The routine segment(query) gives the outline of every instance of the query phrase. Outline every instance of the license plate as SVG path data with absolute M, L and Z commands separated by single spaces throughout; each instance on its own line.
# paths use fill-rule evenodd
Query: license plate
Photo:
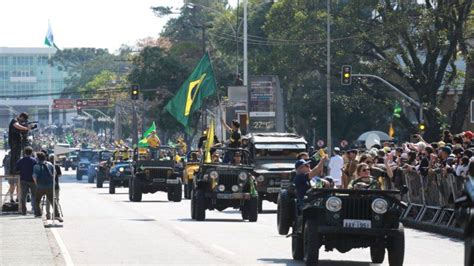
M 371 228 L 371 221 L 369 220 L 360 220 L 348 219 L 344 219 L 343 222 L 343 227 L 350 228 Z
M 167 180 L 164 178 L 155 178 L 154 177 L 153 182 L 164 182 Z
M 277 188 L 267 188 L 267 192 L 270 193 L 279 193 L 281 189 L 279 187 Z
M 167 182 L 167 184 L 179 184 L 179 179 L 169 179 L 165 182 Z
M 220 199 L 231 199 L 233 198 L 233 194 L 217 194 L 217 198 Z

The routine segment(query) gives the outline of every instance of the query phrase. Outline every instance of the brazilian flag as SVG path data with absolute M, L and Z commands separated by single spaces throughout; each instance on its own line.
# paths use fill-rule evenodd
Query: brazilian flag
M 165 108 L 170 114 L 174 117 L 185 127 L 187 131 L 189 130 L 188 125 L 190 115 L 195 111 L 200 108 L 204 99 L 205 98 L 214 94 L 217 88 L 215 78 L 209 55 L 210 54 L 206 53 L 195 68 L 192 73 L 180 88 L 176 95 L 169 101 Z

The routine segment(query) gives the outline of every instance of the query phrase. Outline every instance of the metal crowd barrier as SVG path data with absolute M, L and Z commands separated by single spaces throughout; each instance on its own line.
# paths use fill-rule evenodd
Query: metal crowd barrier
M 457 228 L 454 215 L 454 202 L 462 193 L 464 182 L 464 177 L 458 177 L 451 173 L 444 173 L 439 169 L 429 170 L 427 176 L 421 176 L 417 171 L 411 170 L 405 170 L 403 174 L 405 183 L 408 189 L 407 202 L 408 206 L 401 218 L 412 222 L 423 224 L 432 225 L 452 229 Z

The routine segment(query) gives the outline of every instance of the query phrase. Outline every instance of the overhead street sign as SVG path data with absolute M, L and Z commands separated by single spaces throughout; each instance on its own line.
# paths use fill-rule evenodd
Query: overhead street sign
M 77 108 L 86 107 L 104 107 L 109 105 L 107 97 L 102 99 L 77 99 L 76 102 L 76 106 Z
M 73 99 L 53 99 L 53 104 L 52 108 L 54 109 L 61 110 L 70 109 L 74 109 L 75 107 L 75 100 Z

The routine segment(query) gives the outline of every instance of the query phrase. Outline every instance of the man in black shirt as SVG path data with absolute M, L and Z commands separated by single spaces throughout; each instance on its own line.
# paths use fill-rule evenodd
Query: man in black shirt
M 207 140 L 207 136 L 209 129 L 210 128 L 205 128 L 207 129 L 203 131 L 202 135 L 199 140 L 198 145 L 198 149 L 201 150 L 203 148 L 205 148 L 205 145 L 204 145 Z M 218 144 L 219 142 L 219 141 L 216 135 L 214 135 L 214 145 Z
M 15 168 L 16 170 L 16 162 L 20 159 L 22 147 L 22 134 L 26 134 L 31 128 L 30 126 L 25 126 L 21 124 L 28 120 L 28 113 L 22 113 L 16 118 L 12 119 L 9 125 L 8 139 L 11 150 L 10 167 L 10 175 L 14 175 L 16 173 Z
M 226 124 L 222 116 L 221 119 L 222 124 L 226 129 L 231 134 L 228 141 L 228 147 L 231 148 L 240 148 L 241 144 L 241 142 L 240 123 L 236 120 L 232 120 L 232 127 Z M 233 157 L 233 153 L 231 152 L 226 152 L 223 162 L 225 163 L 229 163 Z

